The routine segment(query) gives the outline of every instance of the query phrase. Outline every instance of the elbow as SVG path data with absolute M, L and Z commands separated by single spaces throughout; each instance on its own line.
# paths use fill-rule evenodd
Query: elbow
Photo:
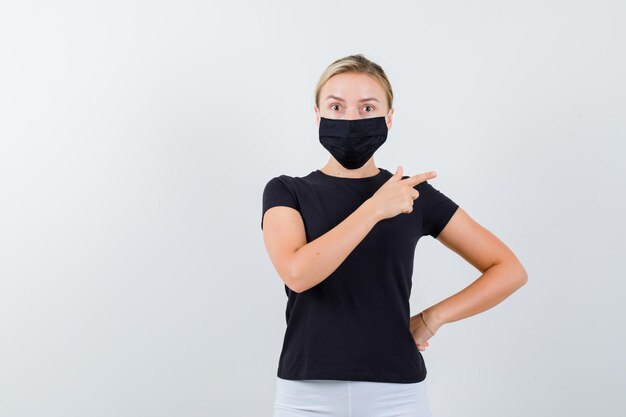
M 298 285 L 298 281 L 295 277 L 291 275 L 287 275 L 283 274 L 284 275 L 281 275 L 282 280 L 287 287 L 292 291 L 298 293 L 302 292 L 302 290 Z
M 285 274 L 283 280 L 289 289 L 297 293 L 300 293 L 306 290 L 302 284 L 304 281 L 301 275 L 293 265 Z
M 528 282 L 528 276 L 527 272 L 521 263 L 515 258 L 513 257 L 506 260 L 499 262 L 494 263 L 492 267 L 498 266 L 501 272 L 506 277 L 507 285 L 509 286 L 511 293 L 516 291 L 523 286 Z
M 516 265 L 516 269 L 515 267 L 516 272 L 515 274 L 517 283 L 517 287 L 520 288 L 525 285 L 528 281 L 528 276 L 527 272 L 521 263 L 517 262 Z
M 313 276 L 304 272 L 300 271 L 292 271 L 292 273 L 289 277 L 289 284 L 286 285 L 293 291 L 297 293 L 301 293 L 308 290 L 314 286 L 317 285 L 317 281 L 315 281 Z
M 297 293 L 301 293 L 315 286 L 319 281 L 316 277 L 315 272 L 306 264 L 302 264 L 295 258 L 293 258 L 284 269 L 283 280 L 289 289 Z
M 304 290 L 300 288 L 295 281 L 291 280 L 289 281 L 285 281 L 286 286 L 292 291 L 296 293 L 300 293 Z

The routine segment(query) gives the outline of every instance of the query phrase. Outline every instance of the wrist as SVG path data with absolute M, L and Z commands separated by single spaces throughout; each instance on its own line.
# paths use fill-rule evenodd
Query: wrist
M 372 202 L 371 198 L 369 198 L 361 205 L 362 209 L 366 212 L 368 217 L 372 220 L 374 224 L 378 223 L 382 218 L 380 212 Z
M 435 306 L 432 306 L 422 311 L 423 317 L 426 322 L 432 331 L 435 332 L 446 323 L 446 322 L 439 307 Z

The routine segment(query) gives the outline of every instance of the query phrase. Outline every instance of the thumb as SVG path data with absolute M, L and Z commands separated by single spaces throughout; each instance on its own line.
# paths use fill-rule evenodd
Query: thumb
M 401 165 L 398 165 L 397 169 L 395 173 L 392 177 L 390 177 L 389 181 L 398 181 L 402 179 L 403 177 L 403 169 Z

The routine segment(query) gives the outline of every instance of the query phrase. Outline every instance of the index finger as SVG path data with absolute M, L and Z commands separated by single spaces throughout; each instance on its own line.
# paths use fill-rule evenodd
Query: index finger
M 412 186 L 413 187 L 420 183 L 421 183 L 436 176 L 436 172 L 435 171 L 431 171 L 425 173 L 417 174 L 408 178 L 401 180 L 402 181 L 408 185 Z

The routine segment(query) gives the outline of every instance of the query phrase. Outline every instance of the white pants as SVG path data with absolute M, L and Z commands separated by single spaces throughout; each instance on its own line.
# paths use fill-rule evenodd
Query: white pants
M 306 380 L 288 380 L 277 377 L 276 388 L 276 394 L 273 417 L 302 417 L 306 416 L 329 417 L 432 417 L 428 400 L 426 385 L 426 380 L 416 383 L 396 383 L 361 381 L 329 380 L 314 379 Z

